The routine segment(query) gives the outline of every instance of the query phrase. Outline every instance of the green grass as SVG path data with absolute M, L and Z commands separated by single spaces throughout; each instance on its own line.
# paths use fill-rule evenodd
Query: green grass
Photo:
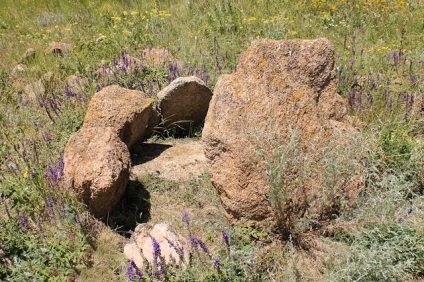
M 111 218 L 108 226 L 88 228 L 80 219 L 86 209 L 71 192 L 61 186 L 61 156 L 69 136 L 81 127 L 88 102 L 100 84 L 94 72 L 104 65 L 108 66 L 123 50 L 136 57 L 146 48 L 168 48 L 179 61 L 177 70 L 146 67 L 138 75 L 121 73 L 111 82 L 136 89 L 141 87 L 153 96 L 175 76 L 195 75 L 203 79 L 212 90 L 219 75 L 234 71 L 240 54 L 257 38 L 286 39 L 328 37 L 335 46 L 338 84 L 337 92 L 348 100 L 351 115 L 355 117 L 361 135 L 354 148 L 357 153 L 363 186 L 362 196 L 354 209 L 342 209 L 329 224 L 320 223 L 317 232 L 307 231 L 315 219 L 301 218 L 295 225 L 302 235 L 282 241 L 265 231 L 246 226 L 229 225 L 207 176 L 183 183 L 171 183 L 155 178 L 143 179 L 131 186 L 122 203 L 141 209 L 150 206 L 150 222 L 168 221 L 182 234 L 188 235 L 180 212 L 189 211 L 193 231 L 208 244 L 213 257 L 194 257 L 190 266 L 185 270 L 170 269 L 167 277 L 169 281 L 397 281 L 424 279 L 423 237 L 424 233 L 423 203 L 424 167 L 423 115 L 424 47 L 424 2 L 420 0 L 312 0 L 291 1 L 261 0 L 255 2 L 244 0 L 196 1 L 140 1 L 2 0 L 0 14 L 0 171 L 0 281 L 63 281 L 67 279 L 83 281 L 125 281 L 127 263 L 121 255 L 126 229 L 146 219 L 123 208 Z M 80 96 L 65 95 L 64 80 L 71 75 L 89 78 L 89 85 Z M 328 173 L 338 169 L 342 178 L 349 178 L 353 164 L 344 160 L 341 154 L 329 153 L 325 157 L 329 162 Z M 32 99 L 20 91 L 19 84 L 34 85 L 50 70 L 54 75 L 51 80 L 41 82 L 46 90 Z M 36 48 L 36 58 L 25 62 L 26 68 L 19 76 L 19 83 L 12 76 L 12 69 L 29 47 Z M 73 45 L 73 51 L 63 56 L 54 56 L 45 52 L 51 42 L 65 42 Z M 231 236 L 231 256 L 227 257 L 221 234 L 223 228 Z M 281 171 L 275 170 L 270 180 L 277 184 L 283 181 Z M 219 255 L 221 259 L 221 275 L 216 272 L 213 260 Z M 279 166 L 271 154 L 266 156 L 268 163 Z M 296 164 L 296 156 L 288 154 L 287 162 Z M 95 42 L 100 36 L 107 36 L 101 42 Z M 141 186 L 150 193 L 148 198 Z

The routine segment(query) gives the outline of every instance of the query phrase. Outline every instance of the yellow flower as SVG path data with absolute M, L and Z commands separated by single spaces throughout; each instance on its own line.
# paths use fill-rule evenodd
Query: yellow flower
M 123 28 L 123 32 L 125 35 L 129 35 L 133 33 L 132 32 L 125 28 L 124 30 Z
M 139 12 L 137 11 L 132 11 L 131 14 L 132 15 L 134 16 L 139 14 Z
M 113 17 L 110 18 L 117 21 L 121 21 L 121 17 L 117 16 L 113 16 Z
M 124 10 L 123 13 L 123 15 L 128 15 L 128 12 Z

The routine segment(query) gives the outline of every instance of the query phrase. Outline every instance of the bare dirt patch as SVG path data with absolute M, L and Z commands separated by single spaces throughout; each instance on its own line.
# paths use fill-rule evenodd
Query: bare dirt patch
M 136 179 L 148 175 L 152 175 L 166 180 L 177 181 L 187 180 L 193 177 L 200 177 L 206 170 L 206 159 L 204 155 L 201 140 L 197 139 L 185 139 L 181 140 L 174 140 L 157 143 L 145 143 L 141 144 L 136 153 L 132 154 L 132 160 L 133 166 L 131 169 L 131 179 Z

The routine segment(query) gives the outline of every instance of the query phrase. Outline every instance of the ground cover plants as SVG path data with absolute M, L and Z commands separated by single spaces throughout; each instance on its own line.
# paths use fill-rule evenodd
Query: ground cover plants
M 167 0 L 145 1 L 28 0 L 20 1 L 3 0 L 0 16 L 0 279 L 4 281 L 362 281 L 419 281 L 424 278 L 424 137 L 423 133 L 424 44 L 424 2 L 420 0 L 319 0 L 281 1 L 267 0 L 171 1 Z M 69 136 L 81 127 L 88 102 L 96 90 L 104 85 L 95 72 L 125 54 L 136 57 L 147 48 L 166 48 L 179 60 L 179 64 L 160 67 L 145 67 L 128 75 L 125 69 L 119 70 L 107 84 L 116 83 L 132 89 L 140 89 L 153 96 L 177 76 L 198 75 L 212 90 L 219 75 L 234 72 L 240 54 L 257 38 L 286 39 L 327 37 L 335 45 L 338 93 L 348 100 L 351 118 L 361 135 L 349 148 L 328 153 L 323 161 L 330 173 L 347 179 L 361 175 L 362 195 L 354 209 L 346 209 L 334 215 L 331 221 L 318 222 L 313 217 L 300 220 L 292 235 L 282 240 L 276 234 L 228 222 L 207 175 L 184 182 L 164 181 L 153 176 L 132 182 L 116 212 L 101 221 L 91 218 L 73 192 L 64 188 L 61 181 L 63 170 L 62 152 Z M 123 243 L 137 222 L 155 222 L 166 221 L 192 241 L 193 254 L 190 264 L 183 268 L 172 267 L 159 274 L 157 268 L 138 270 L 122 256 Z M 271 183 L 281 183 L 283 175 L 279 169 L 286 164 L 300 165 L 293 148 L 281 148 L 276 144 L 274 154 L 258 155 L 269 167 Z M 70 74 L 88 79 L 87 86 L 82 93 L 70 93 L 64 82 Z M 73 50 L 60 56 L 47 53 L 50 42 L 72 43 Z M 45 89 L 33 99 L 20 85 L 35 86 L 40 80 Z M 29 47 L 36 49 L 36 55 L 21 62 L 27 67 L 20 71 L 12 71 Z M 355 164 L 343 158 L 350 152 L 362 155 Z M 282 197 L 270 195 L 276 207 Z M 54 75 L 42 78 L 48 71 Z

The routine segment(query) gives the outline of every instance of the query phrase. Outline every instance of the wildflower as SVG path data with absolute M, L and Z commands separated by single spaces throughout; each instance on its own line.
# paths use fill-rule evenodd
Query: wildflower
M 19 218 L 19 219 L 21 226 L 22 231 L 24 231 L 24 232 L 28 230 L 27 225 L 28 220 L 27 219 L 23 213 L 19 213 L 21 212 L 16 208 L 16 212 Z
M 8 207 L 5 201 L 4 202 L 5 212 L 7 217 L 8 217 L 9 220 L 11 217 L 10 213 L 9 212 Z
M 203 77 L 202 75 L 202 78 L 205 82 L 206 85 L 209 80 L 210 78 L 208 75 L 204 75 Z
M 230 256 L 230 239 L 228 233 L 224 230 L 222 230 L 222 234 L 224 241 L 227 251 L 228 256 Z
M 219 276 L 221 273 L 221 265 L 219 256 L 217 257 L 216 258 L 214 262 L 215 269 L 216 269 Z
M 159 244 L 156 240 L 155 238 L 151 237 L 153 250 L 153 258 L 154 258 L 153 262 L 153 266 L 156 267 L 158 266 L 158 258 L 160 257 L 161 253 L 161 249 Z
M 348 61 L 352 64 L 354 64 L 355 60 L 352 58 Z
M 198 244 L 202 250 L 205 254 L 209 254 L 209 252 L 208 248 L 203 240 L 202 240 L 198 238 L 197 239 Z
M 182 215 L 182 218 L 185 223 L 186 221 L 187 226 L 191 225 L 190 224 L 189 221 L 190 221 L 188 213 L 184 211 Z
M 74 220 L 75 218 L 75 222 L 78 224 L 80 224 L 80 220 L 78 214 L 76 214 Z
M 131 14 L 132 15 L 134 16 L 139 14 L 139 12 L 137 11 L 132 11 Z
M 199 242 L 197 238 L 194 234 L 190 234 L 190 238 L 189 236 L 190 242 L 192 247 L 197 250 L 197 248 L 199 244 Z
M 387 102 L 387 106 L 390 110 L 392 108 L 393 104 L 392 98 L 391 97 L 388 103 Z
M 182 261 L 184 257 L 184 252 L 183 248 L 184 247 L 180 248 L 177 246 L 170 240 L 166 238 L 165 238 L 167 241 L 169 245 L 169 247 L 174 249 L 178 255 L 180 259 L 180 261 Z
M 129 280 L 130 281 L 134 280 L 135 278 L 135 265 L 133 260 L 131 260 L 130 259 L 129 264 L 126 269 L 126 273 Z
M 39 232 L 42 239 L 45 239 L 45 237 L 42 227 L 40 219 L 38 215 L 36 217 L 37 223 L 37 227 Z

